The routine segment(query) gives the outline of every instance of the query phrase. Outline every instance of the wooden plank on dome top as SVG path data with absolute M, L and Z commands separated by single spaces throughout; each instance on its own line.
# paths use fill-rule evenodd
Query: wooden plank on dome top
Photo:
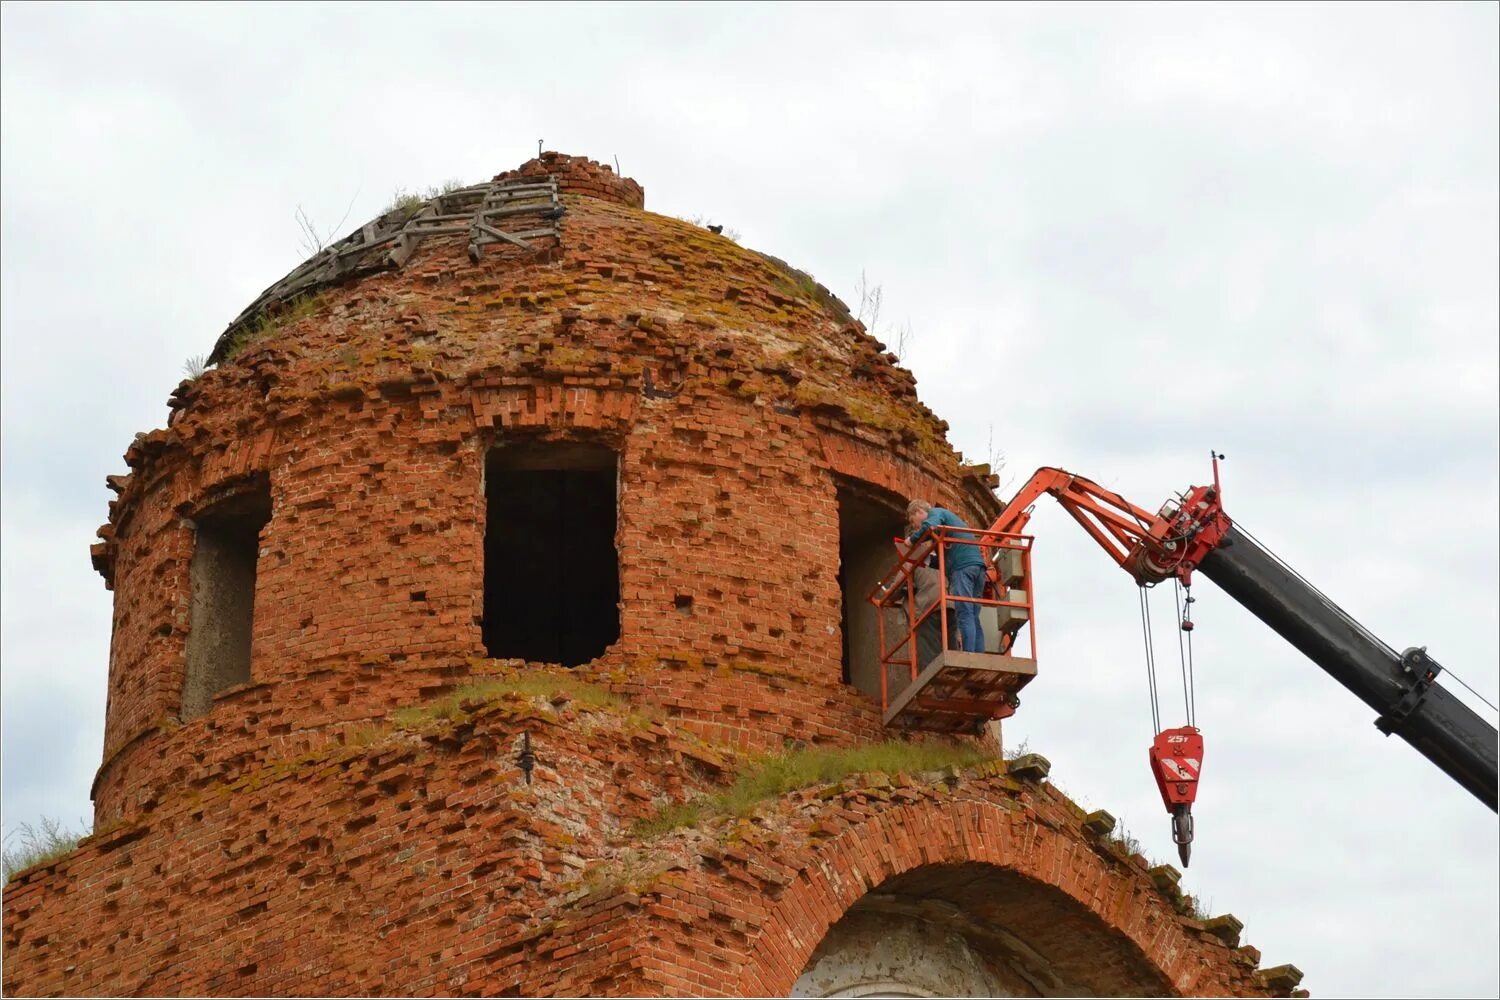
M 536 198 L 546 198 L 551 196 L 555 193 L 549 188 L 531 188 L 526 190 L 510 189 L 495 189 L 487 193 L 486 198 L 490 200 L 500 200 L 509 201 Z
M 486 219 L 526 214 L 534 214 L 549 211 L 557 206 L 549 202 L 538 202 L 534 204 L 514 206 L 508 206 L 479 209 L 478 216 Z
M 338 251 L 338 256 L 343 257 L 353 254 L 372 251 L 396 240 L 400 233 L 391 233 L 385 236 L 366 243 L 355 244 Z
M 450 213 L 435 214 L 420 220 L 424 222 L 442 223 L 460 220 L 467 220 L 472 217 L 473 212 L 461 212 L 457 213 L 449 212 Z
M 405 232 L 397 233 L 395 244 L 387 255 L 387 259 L 396 267 L 402 267 L 409 258 L 414 250 L 418 241 L 415 237 Z
M 402 267 L 414 252 L 417 245 L 427 233 L 418 233 L 418 224 L 426 219 L 432 212 L 432 207 L 428 205 L 421 208 L 404 222 L 394 234 L 395 244 L 386 258 L 396 267 Z
M 476 221 L 474 225 L 475 230 L 491 236 L 494 240 L 501 240 L 515 245 L 524 249 L 532 249 L 531 244 L 527 243 L 522 237 L 501 231 L 482 222 Z
M 469 232 L 470 227 L 467 223 L 462 225 L 454 224 L 427 226 L 416 226 L 408 223 L 405 233 L 422 237 L 437 235 L 465 234 Z M 468 215 L 460 218 L 469 219 Z
M 492 210 L 530 204 L 542 206 L 549 206 L 557 203 L 556 199 L 548 195 L 537 194 L 518 198 L 486 198 L 477 208 L 481 210 Z
M 554 228 L 539 228 L 514 232 L 509 235 L 522 239 L 535 239 L 547 237 L 560 238 L 560 233 Z M 486 236 L 479 240 L 480 245 L 487 245 L 502 241 Z
M 498 182 L 490 188 L 491 192 L 510 193 L 538 190 L 544 190 L 557 187 L 554 180 L 534 182 Z

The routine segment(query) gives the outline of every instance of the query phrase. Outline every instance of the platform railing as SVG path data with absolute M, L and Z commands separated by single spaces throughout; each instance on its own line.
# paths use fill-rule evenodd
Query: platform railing
M 878 608 L 881 704 L 883 712 L 890 708 L 889 676 L 893 668 L 906 667 L 910 684 L 926 665 L 919 655 L 922 626 L 935 619 L 938 625 L 938 652 L 962 648 L 951 628 L 960 602 L 996 608 L 999 627 L 998 649 L 965 651 L 1036 658 L 1036 633 L 1031 581 L 1032 577 L 1031 556 L 1033 536 L 970 528 L 941 527 L 930 529 L 916 544 L 896 539 L 897 561 L 867 598 Z M 979 547 L 986 572 L 983 593 L 977 597 L 952 594 L 947 569 L 955 546 Z M 934 599 L 922 609 L 917 608 L 916 572 L 925 567 L 935 570 L 937 589 Z M 887 628 L 888 611 L 904 611 L 905 629 Z M 1016 642 L 1023 631 L 1026 637 L 1024 653 L 1016 652 Z

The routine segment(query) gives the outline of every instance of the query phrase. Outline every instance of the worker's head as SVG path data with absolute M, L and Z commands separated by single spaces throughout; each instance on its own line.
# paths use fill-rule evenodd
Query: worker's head
M 933 506 L 927 501 L 918 499 L 910 502 L 907 508 L 907 522 L 910 529 L 914 531 L 924 522 Z

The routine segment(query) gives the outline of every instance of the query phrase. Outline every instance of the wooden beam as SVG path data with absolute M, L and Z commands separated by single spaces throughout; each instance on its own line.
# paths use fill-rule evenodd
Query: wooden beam
M 479 217 L 485 219 L 549 211 L 557 207 L 556 203 L 550 202 L 538 202 L 534 204 L 505 206 L 496 208 L 483 208 L 477 213 Z
M 474 229 L 490 236 L 496 240 L 502 240 L 524 249 L 532 249 L 531 245 L 521 237 L 504 232 L 485 223 L 475 221 Z

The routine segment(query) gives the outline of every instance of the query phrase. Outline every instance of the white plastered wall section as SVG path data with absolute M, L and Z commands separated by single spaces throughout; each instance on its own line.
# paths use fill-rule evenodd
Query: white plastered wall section
M 1004 997 L 1020 995 L 1000 980 L 962 935 L 947 927 L 910 916 L 852 911 L 831 928 L 814 953 L 791 993 L 791 997 L 892 997 L 971 996 Z

